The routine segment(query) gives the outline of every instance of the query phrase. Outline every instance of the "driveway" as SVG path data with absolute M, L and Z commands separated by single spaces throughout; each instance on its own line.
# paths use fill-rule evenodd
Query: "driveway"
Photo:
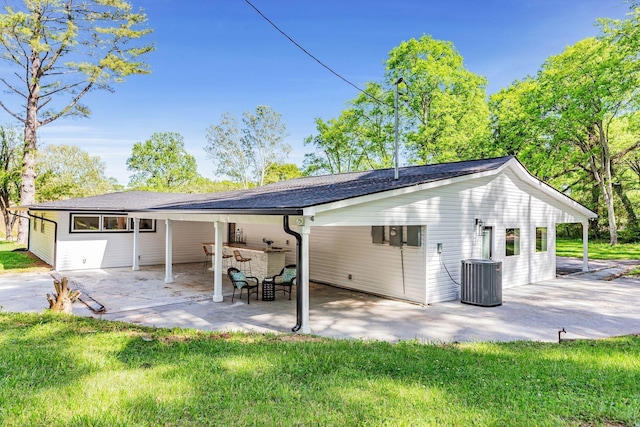
M 559 277 L 553 280 L 503 290 L 503 304 L 498 307 L 480 307 L 463 304 L 457 301 L 422 306 L 313 283 L 310 287 L 310 323 L 313 334 L 327 337 L 394 341 L 415 339 L 425 342 L 502 341 L 522 340 L 557 341 L 558 331 L 564 328 L 563 338 L 596 338 L 640 332 L 640 280 L 629 278 L 604 279 L 615 277 L 629 267 L 607 264 L 596 271 Z M 201 264 L 174 265 L 174 284 L 164 284 L 164 266 L 145 267 L 136 273 L 127 268 L 70 272 L 65 274 L 87 294 L 107 309 L 104 314 L 96 314 L 80 303 L 75 304 L 73 314 L 161 327 L 181 327 L 222 331 L 237 330 L 259 332 L 286 333 L 294 326 L 296 314 L 295 293 L 290 301 L 278 292 L 276 301 L 270 302 L 252 299 L 247 305 L 246 295 L 231 302 L 232 285 L 225 281 L 223 288 L 224 302 L 212 302 L 212 277 L 210 272 L 203 273 Z M 0 282 L 0 305 L 4 311 L 42 311 L 47 305 L 45 294 L 53 291 L 52 280 L 47 274 L 33 275 L 2 275 Z

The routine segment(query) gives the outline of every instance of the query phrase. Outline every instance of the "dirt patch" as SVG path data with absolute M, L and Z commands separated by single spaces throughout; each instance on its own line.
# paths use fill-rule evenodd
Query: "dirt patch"
M 25 251 L 25 253 L 28 257 L 34 261 L 34 264 L 30 267 L 46 269 L 47 270 L 51 270 L 52 266 L 43 261 L 31 252 L 29 251 Z

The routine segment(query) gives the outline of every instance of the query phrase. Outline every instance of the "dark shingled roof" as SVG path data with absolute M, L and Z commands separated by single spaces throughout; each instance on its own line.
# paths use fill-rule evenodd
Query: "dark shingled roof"
M 30 210 L 55 210 L 114 211 L 123 212 L 139 210 L 145 210 L 160 205 L 178 203 L 193 200 L 199 196 L 211 196 L 203 194 L 172 193 L 140 191 L 126 191 L 122 192 L 107 193 L 103 195 L 40 203 L 29 206 Z
M 394 180 L 394 169 L 387 169 L 300 178 L 276 183 L 247 190 L 201 194 L 131 192 L 113 193 L 100 196 L 39 204 L 30 208 L 101 210 L 116 210 L 127 211 L 152 209 L 167 210 L 249 211 L 270 212 L 288 212 L 299 211 L 304 208 L 426 183 L 438 181 L 497 169 L 515 157 L 508 156 L 498 158 L 419 166 L 403 167 L 399 169 L 399 178 Z

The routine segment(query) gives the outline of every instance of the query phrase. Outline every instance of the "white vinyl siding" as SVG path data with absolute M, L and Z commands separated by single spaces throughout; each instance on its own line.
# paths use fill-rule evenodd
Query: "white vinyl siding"
M 54 257 L 55 251 L 55 223 L 46 220 L 51 220 L 56 221 L 57 217 L 57 213 L 45 212 L 30 212 L 38 217 L 36 230 L 34 230 L 32 225 L 29 235 L 29 251 L 48 264 L 53 266 L 55 263 Z M 47 218 L 44 221 L 40 218 Z M 35 221 L 32 217 L 30 221 Z
M 555 224 L 563 222 L 579 222 L 584 218 L 541 191 L 523 182 L 507 168 L 503 174 L 470 180 L 425 190 L 318 213 L 312 225 L 352 226 L 373 225 L 426 225 L 426 239 L 423 235 L 423 247 L 426 251 L 425 283 L 426 302 L 431 303 L 455 299 L 459 297 L 459 287 L 453 280 L 459 283 L 461 259 L 481 258 L 482 237 L 478 235 L 475 225 L 475 218 L 483 220 L 485 225 L 493 227 L 494 233 L 493 259 L 503 262 L 503 288 L 554 278 L 555 274 Z M 505 257 L 505 228 L 520 228 L 520 257 Z M 535 226 L 545 226 L 549 231 L 547 252 L 535 253 Z M 387 265 L 387 257 L 381 255 L 369 259 L 370 265 Z M 313 243 L 315 234 L 321 227 L 314 226 L 310 235 Z M 318 248 L 317 244 L 312 246 L 311 263 Z M 437 243 L 442 243 L 442 254 L 437 254 Z M 371 245 L 371 239 L 369 235 L 367 244 Z
M 478 219 L 493 230 L 493 259 L 502 262 L 502 282 L 504 288 L 550 279 L 555 276 L 555 224 L 587 222 L 587 212 L 569 200 L 552 196 L 544 185 L 507 167 L 499 173 L 454 180 L 404 191 L 384 192 L 313 208 L 305 220 L 310 230 L 310 246 L 309 263 L 311 280 L 421 303 L 432 303 L 458 299 L 459 293 L 460 267 L 462 260 L 482 257 L 482 236 L 475 224 Z M 69 233 L 69 215 L 67 211 L 58 215 L 58 270 L 131 266 L 133 233 Z M 196 262 L 203 259 L 202 243 L 214 241 L 214 225 L 207 213 L 174 214 L 173 229 L 173 263 Z M 248 247 L 263 247 L 263 238 L 274 240 L 274 245 L 288 249 L 286 263 L 296 263 L 296 238 L 285 233 L 281 224 L 273 224 L 274 218 L 247 215 L 244 223 L 236 222 L 236 227 L 242 229 Z M 422 246 L 400 248 L 389 246 L 388 241 L 381 244 L 372 243 L 371 226 L 420 226 L 422 231 Z M 140 233 L 140 265 L 165 264 L 165 220 L 157 219 L 155 232 Z M 506 230 L 510 228 L 518 228 L 520 233 L 520 256 L 505 256 Z M 536 227 L 547 228 L 547 252 L 536 252 Z M 46 256 L 47 252 L 45 234 L 33 232 L 30 243 Z M 154 217 L 161 218 L 165 213 L 157 211 Z M 47 223 L 45 227 L 47 234 L 53 228 Z M 437 251 L 438 243 L 442 245 L 442 254 Z
M 67 270 L 122 267 L 132 266 L 133 252 L 133 233 L 69 233 L 69 214 L 61 214 L 58 229 L 58 262 L 57 269 L 61 271 Z M 209 222 L 191 222 L 173 221 L 173 239 L 172 243 L 174 263 L 195 262 L 202 260 L 204 255 L 202 248 L 202 242 L 211 242 L 214 237 L 214 225 Z M 165 264 L 165 220 L 156 220 L 156 232 L 143 232 L 139 234 L 140 248 L 139 253 L 141 265 Z
M 310 235 L 310 280 L 315 281 L 421 303 L 425 303 L 425 273 L 424 248 L 403 246 L 402 249 L 385 244 L 373 244 L 371 240 L 371 226 L 359 226 L 357 227 L 314 227 Z

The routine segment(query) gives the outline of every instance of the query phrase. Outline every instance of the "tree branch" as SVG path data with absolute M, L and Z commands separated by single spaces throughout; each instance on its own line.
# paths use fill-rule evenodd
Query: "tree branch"
M 9 83 L 3 78 L 0 78 L 0 81 L 3 83 L 10 89 L 17 94 L 21 96 L 26 99 L 28 97 L 15 87 Z
M 612 163 L 616 163 L 630 152 L 635 150 L 640 147 L 640 139 L 633 144 L 625 149 L 611 156 L 611 159 Z
M 70 103 L 64 108 L 57 113 L 44 120 L 39 123 L 39 126 L 43 126 L 63 116 L 68 113 L 71 109 L 75 107 L 84 94 L 85 94 L 90 90 L 93 85 L 93 82 L 90 82 L 82 91 L 78 93 Z
M 0 101 L 0 107 L 1 107 L 9 114 L 22 123 L 25 123 L 25 119 L 24 119 L 6 107 L 2 101 Z

